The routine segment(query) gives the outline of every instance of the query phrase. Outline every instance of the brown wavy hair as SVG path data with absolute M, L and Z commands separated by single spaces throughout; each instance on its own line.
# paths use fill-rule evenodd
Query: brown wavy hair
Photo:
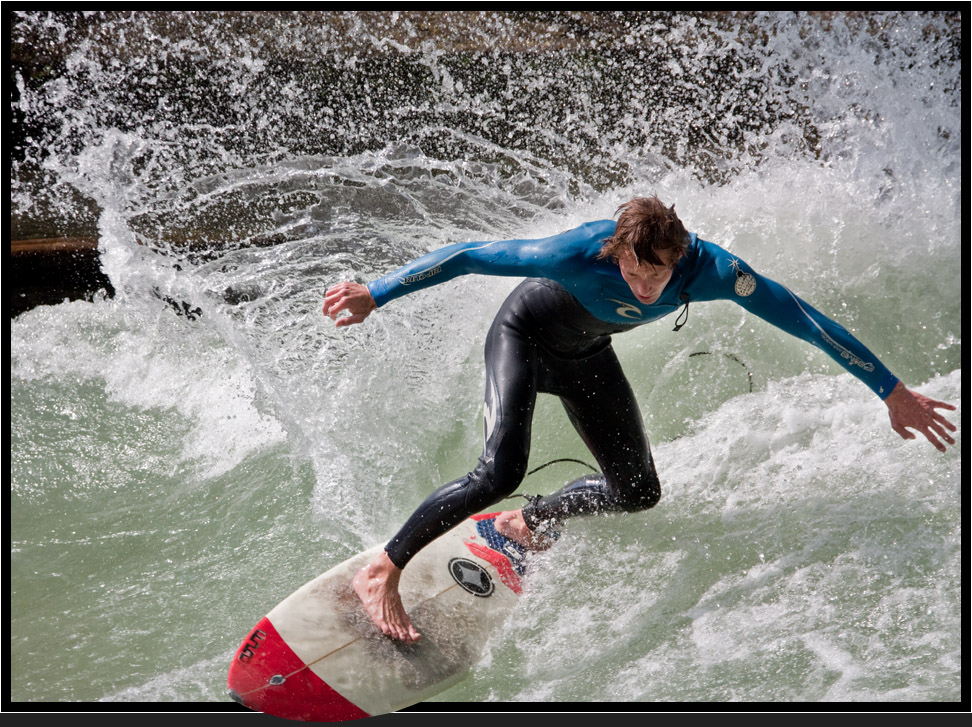
M 684 253 L 690 242 L 689 234 L 676 214 L 674 204 L 669 208 L 655 196 L 647 198 L 635 198 L 619 207 L 616 214 L 620 213 L 614 235 L 604 240 L 598 257 L 617 259 L 627 249 L 633 251 L 639 263 L 646 263 L 658 266 L 665 266 L 675 261 Z

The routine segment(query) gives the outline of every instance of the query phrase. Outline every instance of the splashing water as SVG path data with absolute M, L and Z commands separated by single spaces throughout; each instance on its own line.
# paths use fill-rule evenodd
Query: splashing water
M 854 331 L 902 380 L 935 398 L 961 403 L 961 17 L 958 13 L 220 12 L 31 12 L 12 14 L 12 217 L 15 230 L 51 223 L 59 231 L 93 230 L 116 296 L 37 308 L 11 321 L 11 679 L 13 701 L 224 701 L 225 669 L 242 633 L 296 586 L 357 551 L 388 538 L 429 490 L 468 471 L 479 454 L 483 336 L 512 280 L 467 277 L 397 301 L 360 326 L 338 331 L 319 314 L 324 289 L 342 278 L 372 279 L 428 250 L 456 241 L 543 236 L 611 215 L 622 201 L 649 192 L 675 203 L 690 230 L 735 252 Z M 508 628 L 494 638 L 471 677 L 442 696 L 445 701 L 950 701 L 960 699 L 961 453 L 897 439 L 877 398 L 823 355 L 721 302 L 693 308 L 691 324 L 675 335 L 663 322 L 614 339 L 641 402 L 666 496 L 648 514 L 575 521 L 548 555 Z M 538 403 L 532 463 L 586 454 L 556 402 Z M 527 492 L 550 492 L 576 474 L 561 464 L 525 482 Z

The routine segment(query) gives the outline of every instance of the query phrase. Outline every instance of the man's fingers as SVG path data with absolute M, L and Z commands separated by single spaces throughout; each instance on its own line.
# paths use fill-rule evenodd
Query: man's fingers
M 924 430 L 923 432 L 926 438 L 933 445 L 941 452 L 946 452 L 947 450 L 944 444 L 943 444 L 934 436 L 930 430 Z
M 892 423 L 892 427 L 894 431 L 898 433 L 903 439 L 915 439 L 916 435 L 904 426 Z
M 336 319 L 337 314 L 348 307 L 348 296 L 342 288 L 333 288 L 325 294 L 323 313 L 333 319 Z
M 335 325 L 337 327 L 344 327 L 350 325 L 359 323 L 364 320 L 364 316 L 359 314 L 344 317 L 336 320 Z
M 934 421 L 940 424 L 946 428 L 951 431 L 957 431 L 957 426 L 955 425 L 942 415 L 935 412 Z M 955 408 L 951 407 L 953 409 Z
M 946 452 L 948 448 L 937 438 L 940 437 L 950 444 L 954 444 L 954 439 L 939 427 L 931 426 L 933 427 L 915 427 L 928 441 L 940 451 Z M 908 428 L 901 426 L 894 426 L 893 429 L 904 439 L 912 440 L 917 438 L 916 434 Z
M 931 427 L 939 437 L 940 437 L 950 444 L 955 444 L 953 437 L 946 431 L 946 427 L 936 421 L 932 423 Z M 954 426 L 947 426 L 951 431 L 955 431 Z
M 347 307 L 347 302 L 343 299 L 331 303 L 327 310 L 327 314 L 332 320 L 336 320 L 339 313 Z

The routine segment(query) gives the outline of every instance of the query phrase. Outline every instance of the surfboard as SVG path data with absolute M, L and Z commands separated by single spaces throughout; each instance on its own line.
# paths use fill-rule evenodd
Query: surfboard
M 487 639 L 502 625 L 517 602 L 526 568 L 526 551 L 497 532 L 492 524 L 499 513 L 475 515 L 421 550 L 404 570 L 399 585 L 404 607 L 423 638 L 415 644 L 403 644 L 380 633 L 349 585 L 355 573 L 382 552 L 382 544 L 359 554 L 311 580 L 267 613 L 242 641 L 228 670 L 229 696 L 250 709 L 288 719 L 311 721 L 346 721 L 393 712 L 439 694 L 463 679 L 481 656 Z

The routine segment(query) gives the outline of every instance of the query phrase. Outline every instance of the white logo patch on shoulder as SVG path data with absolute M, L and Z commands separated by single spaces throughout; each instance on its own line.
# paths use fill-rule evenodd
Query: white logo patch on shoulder
M 741 297 L 746 297 L 752 295 L 757 286 L 755 277 L 751 274 L 741 270 L 738 259 L 732 258 L 730 265 L 736 274 L 736 280 L 734 286 L 735 293 Z

